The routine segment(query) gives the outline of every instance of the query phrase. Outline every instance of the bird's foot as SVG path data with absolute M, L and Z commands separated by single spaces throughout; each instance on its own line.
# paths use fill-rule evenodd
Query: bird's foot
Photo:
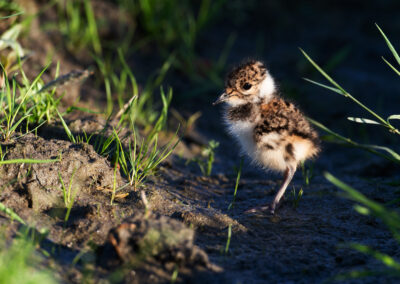
M 265 206 L 260 206 L 252 208 L 249 209 L 244 212 L 246 214 L 250 214 L 263 212 L 267 212 L 272 215 L 274 215 L 275 211 L 275 206 L 269 205 Z

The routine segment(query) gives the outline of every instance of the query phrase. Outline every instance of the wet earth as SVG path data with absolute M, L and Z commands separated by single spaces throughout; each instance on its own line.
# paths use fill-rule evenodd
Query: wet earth
M 203 112 L 195 128 L 183 138 L 175 152 L 146 183 L 143 189 L 148 205 L 140 192 L 128 186 L 119 191 L 111 203 L 113 186 L 121 187 L 128 182 L 119 172 L 115 173 L 110 161 L 96 152 L 93 145 L 69 142 L 60 123 L 41 128 L 37 135 L 29 134 L 7 144 L 7 158 L 61 159 L 57 162 L 45 164 L 14 164 L 0 166 L 0 202 L 16 212 L 28 226 L 39 232 L 47 229 L 40 246 L 51 253 L 51 259 L 43 259 L 45 265 L 54 268 L 55 275 L 60 281 L 80 283 L 88 277 L 95 282 L 106 279 L 112 282 L 141 283 L 169 283 L 171 279 L 191 283 L 321 283 L 353 270 L 379 270 L 385 268 L 381 263 L 346 246 L 350 243 L 362 243 L 398 259 L 400 255 L 399 245 L 379 219 L 357 213 L 352 202 L 345 198 L 342 192 L 324 178 L 323 172 L 328 171 L 375 201 L 387 203 L 399 197 L 399 168 L 388 162 L 357 149 L 325 142 L 320 157 L 305 166 L 313 169 L 309 184 L 299 168 L 275 216 L 265 213 L 243 214 L 248 208 L 270 203 L 281 181 L 280 175 L 260 170 L 245 158 L 236 197 L 234 193 L 237 171 L 242 158 L 237 146 L 223 130 L 219 109 L 210 107 L 217 94 L 211 94 L 177 103 L 176 108 L 183 113 Z M 339 97 L 308 85 L 299 79 L 303 76 L 316 77 L 296 51 L 298 44 L 308 48 L 324 63 L 330 58 L 325 53 L 351 46 L 349 54 L 334 71 L 364 101 L 388 114 L 398 111 L 400 97 L 391 95 L 399 91 L 400 85 L 386 66 L 377 61 L 386 48 L 374 29 L 369 12 L 379 10 L 376 21 L 389 22 L 382 14 L 394 17 L 395 4 L 391 2 L 385 7 L 377 4 L 351 18 L 359 6 L 350 0 L 345 10 L 334 8 L 322 18 L 316 16 L 327 8 L 328 4 L 312 6 L 315 16 L 307 18 L 308 12 L 290 1 L 291 5 L 265 4 L 271 17 L 266 20 L 272 30 L 259 50 L 250 43 L 265 30 L 261 21 L 244 20 L 249 26 L 240 29 L 238 22 L 222 25 L 203 39 L 212 42 L 217 34 L 227 37 L 233 25 L 239 38 L 228 60 L 233 63 L 246 56 L 269 52 L 266 59 L 284 91 L 301 105 L 306 112 L 336 130 L 365 142 L 384 143 L 398 147 L 393 138 L 374 128 L 368 132 L 346 122 L 345 116 L 356 116 L 360 111 Z M 65 119 L 75 134 L 97 133 L 105 126 L 104 117 L 77 113 Z M 212 176 L 204 176 L 195 163 L 187 164 L 186 160 L 199 154 L 206 140 L 219 140 Z M 71 182 L 76 194 L 68 221 L 64 221 L 66 210 L 61 181 Z M 395 283 L 396 279 L 389 276 L 376 276 L 360 279 L 343 280 L 347 283 Z M 1 212 L 0 224 L 7 226 L 7 236 L 12 238 L 23 225 L 11 221 Z M 97 93 L 85 86 L 70 93 L 81 92 L 89 105 Z M 68 59 L 61 53 L 66 72 L 79 66 L 77 61 Z M 216 53 L 212 46 L 201 51 L 203 56 Z M 334 19 L 347 16 L 353 20 L 345 24 Z M 280 22 L 273 14 L 281 9 L 285 11 Z M 330 37 L 323 33 L 323 25 L 329 28 Z M 178 97 L 183 98 L 184 90 L 177 89 Z M 288 36 L 298 21 L 293 37 Z M 386 32 L 395 31 L 397 26 L 390 26 Z M 40 63 L 40 55 L 32 63 Z M 319 21 L 320 28 L 311 28 Z M 365 47 L 357 54 L 359 46 Z M 252 33 L 244 32 L 250 28 Z

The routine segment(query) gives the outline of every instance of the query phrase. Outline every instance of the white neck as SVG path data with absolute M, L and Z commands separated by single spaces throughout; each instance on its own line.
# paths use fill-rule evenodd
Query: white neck
M 266 101 L 271 99 L 276 90 L 274 81 L 272 77 L 268 74 L 267 75 L 265 79 L 264 79 L 260 85 L 259 93 L 259 97 Z

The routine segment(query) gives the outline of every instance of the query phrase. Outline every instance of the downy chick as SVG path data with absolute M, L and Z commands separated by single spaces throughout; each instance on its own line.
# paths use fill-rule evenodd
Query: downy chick
M 294 104 L 283 99 L 277 94 L 275 83 L 264 64 L 260 61 L 250 60 L 240 65 L 228 74 L 225 84 L 225 91 L 214 104 L 225 102 L 224 119 L 230 132 L 239 142 L 243 151 L 249 155 L 251 159 L 262 167 L 284 173 L 284 180 L 271 205 L 258 207 L 245 211 L 251 213 L 260 210 L 269 210 L 273 215 L 280 200 L 293 177 L 299 163 L 316 156 L 319 151 L 319 142 L 317 133 L 311 127 L 308 121 Z

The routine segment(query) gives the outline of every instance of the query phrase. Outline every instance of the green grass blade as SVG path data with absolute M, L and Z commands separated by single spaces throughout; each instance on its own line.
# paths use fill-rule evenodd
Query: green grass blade
M 396 120 L 400 120 L 400 114 L 395 114 L 397 115 L 390 115 L 387 119 L 387 121 L 394 119 Z
M 377 203 L 373 201 L 371 201 L 362 194 L 353 188 L 338 179 L 334 176 L 327 172 L 325 172 L 324 175 L 327 180 L 347 193 L 350 198 L 354 201 L 360 202 L 368 207 L 373 208 L 378 211 L 381 211 L 381 206 Z
M 84 0 L 84 5 L 87 19 L 88 23 L 88 29 L 90 34 L 90 38 L 92 42 L 93 48 L 97 55 L 99 55 L 102 53 L 102 49 L 98 32 L 97 25 L 93 8 L 89 0 Z
M 400 160 L 394 158 L 392 154 L 391 155 L 387 155 L 378 151 L 374 150 L 377 149 L 374 145 L 367 145 L 361 144 L 343 136 L 331 130 L 321 123 L 310 118 L 307 118 L 312 124 L 326 132 L 331 135 L 335 138 L 340 141 L 342 141 L 350 145 L 367 151 L 371 153 L 379 156 L 396 163 L 400 164 Z M 390 152 L 385 149 L 379 149 L 388 152 Z
M 387 45 L 395 58 L 398 64 L 400 65 L 400 58 L 397 52 L 385 34 L 379 26 L 378 24 L 375 24 L 378 29 L 382 35 L 384 39 L 385 40 Z
M 21 123 L 30 116 L 32 115 L 28 114 L 24 116 L 19 119 L 10 129 L 11 132 L 14 132 Z
M 87 108 L 74 106 L 70 106 L 72 107 L 68 107 L 67 112 L 68 113 L 72 112 L 73 110 L 77 110 L 88 113 L 95 114 L 102 114 L 102 112 L 100 111 L 95 111 Z
M 57 108 L 56 111 L 58 115 L 66 133 L 70 140 L 71 141 L 74 143 L 76 143 L 76 142 L 75 138 L 65 122 L 62 116 L 59 112 Z
M 343 95 L 342 91 L 336 88 L 332 87 L 326 85 L 312 80 L 307 78 L 303 78 L 304 80 L 316 85 L 327 89 L 339 94 Z
M 139 93 L 136 79 L 132 72 L 131 68 L 129 68 L 128 64 L 127 64 L 122 51 L 121 49 L 118 49 L 118 53 L 120 61 L 124 70 L 127 72 L 128 76 L 130 79 L 132 87 L 132 92 L 133 90 L 132 97 L 137 96 Z
M 7 207 L 1 202 L 0 203 L 0 211 L 2 212 L 8 216 L 13 220 L 16 220 L 22 224 L 26 225 L 25 224 L 24 220 L 20 217 L 11 209 Z
M 348 93 L 335 81 L 316 63 L 314 62 L 304 50 L 300 48 L 300 50 L 306 58 L 321 74 L 333 85 L 342 92 L 342 94 L 346 96 Z
M 226 255 L 228 253 L 231 240 L 232 232 L 232 224 L 229 224 L 228 229 L 228 235 L 226 244 L 224 252 L 225 252 Z
M 6 16 L 2 17 L 0 17 L 0 20 L 6 19 L 20 15 L 24 13 L 23 11 L 19 12 Z
M 400 272 L 396 270 L 392 269 L 385 269 L 383 270 L 353 270 L 349 272 L 345 273 L 341 273 L 336 276 L 332 279 L 332 281 L 326 281 L 326 283 L 328 283 L 332 282 L 333 280 L 337 281 L 341 281 L 352 279 L 356 279 L 360 282 L 360 278 L 364 278 L 374 276 L 386 276 L 390 275 L 391 276 L 398 277 L 400 274 Z
M 386 225 L 392 233 L 396 239 L 400 241 L 400 217 L 398 213 L 394 211 L 391 211 L 387 209 L 382 205 L 374 201 L 369 199 L 361 193 L 338 179 L 329 173 L 325 172 L 324 175 L 326 179 L 341 189 L 346 193 L 346 197 L 367 207 L 371 212 L 375 216 L 381 219 Z
M 348 245 L 352 248 L 360 252 L 373 257 L 381 262 L 386 266 L 400 271 L 400 263 L 398 262 L 393 258 L 388 255 L 375 250 L 365 245 L 355 243 Z
M 67 211 L 65 216 L 64 218 L 64 222 L 67 222 L 69 218 L 70 214 L 71 211 L 75 200 L 76 194 L 77 196 L 77 191 L 74 191 L 70 200 L 67 207 Z
M 400 76 L 400 71 L 398 70 L 390 63 L 383 57 L 382 58 L 387 65 L 395 72 Z
M 33 159 L 16 159 L 0 161 L 0 165 L 9 164 L 23 163 L 26 164 L 35 164 L 48 163 L 52 163 L 61 161 L 59 158 L 57 159 L 37 160 Z
M 384 146 L 374 145 L 365 145 L 365 146 L 375 149 L 382 150 L 389 153 L 391 156 L 400 162 L 400 155 L 393 150 L 389 148 Z
M 376 121 L 370 119 L 355 117 L 347 117 L 348 120 L 358 123 L 363 124 L 375 124 L 382 125 L 382 124 Z
M 241 160 L 238 172 L 237 174 L 235 186 L 233 198 L 231 203 L 229 204 L 228 209 L 229 210 L 234 207 L 234 205 L 236 197 L 239 184 L 239 183 L 241 176 L 242 169 L 243 163 L 243 159 L 241 159 Z
M 61 175 L 59 171 L 58 173 L 59 181 L 60 181 L 62 189 L 64 202 L 66 207 L 67 205 L 68 207 L 67 194 L 67 193 L 65 185 Z
M 350 99 L 368 112 L 376 118 L 384 125 L 388 128 L 392 129 L 393 127 L 392 126 L 387 124 L 387 123 L 384 119 L 369 108 L 351 95 L 347 92 L 336 82 L 316 63 L 311 59 L 305 51 L 300 48 L 299 47 L 300 50 L 309 62 L 335 87 L 340 90 L 342 95 Z M 322 87 L 327 87 L 329 86 L 325 86 L 318 83 L 317 85 L 324 86 Z

